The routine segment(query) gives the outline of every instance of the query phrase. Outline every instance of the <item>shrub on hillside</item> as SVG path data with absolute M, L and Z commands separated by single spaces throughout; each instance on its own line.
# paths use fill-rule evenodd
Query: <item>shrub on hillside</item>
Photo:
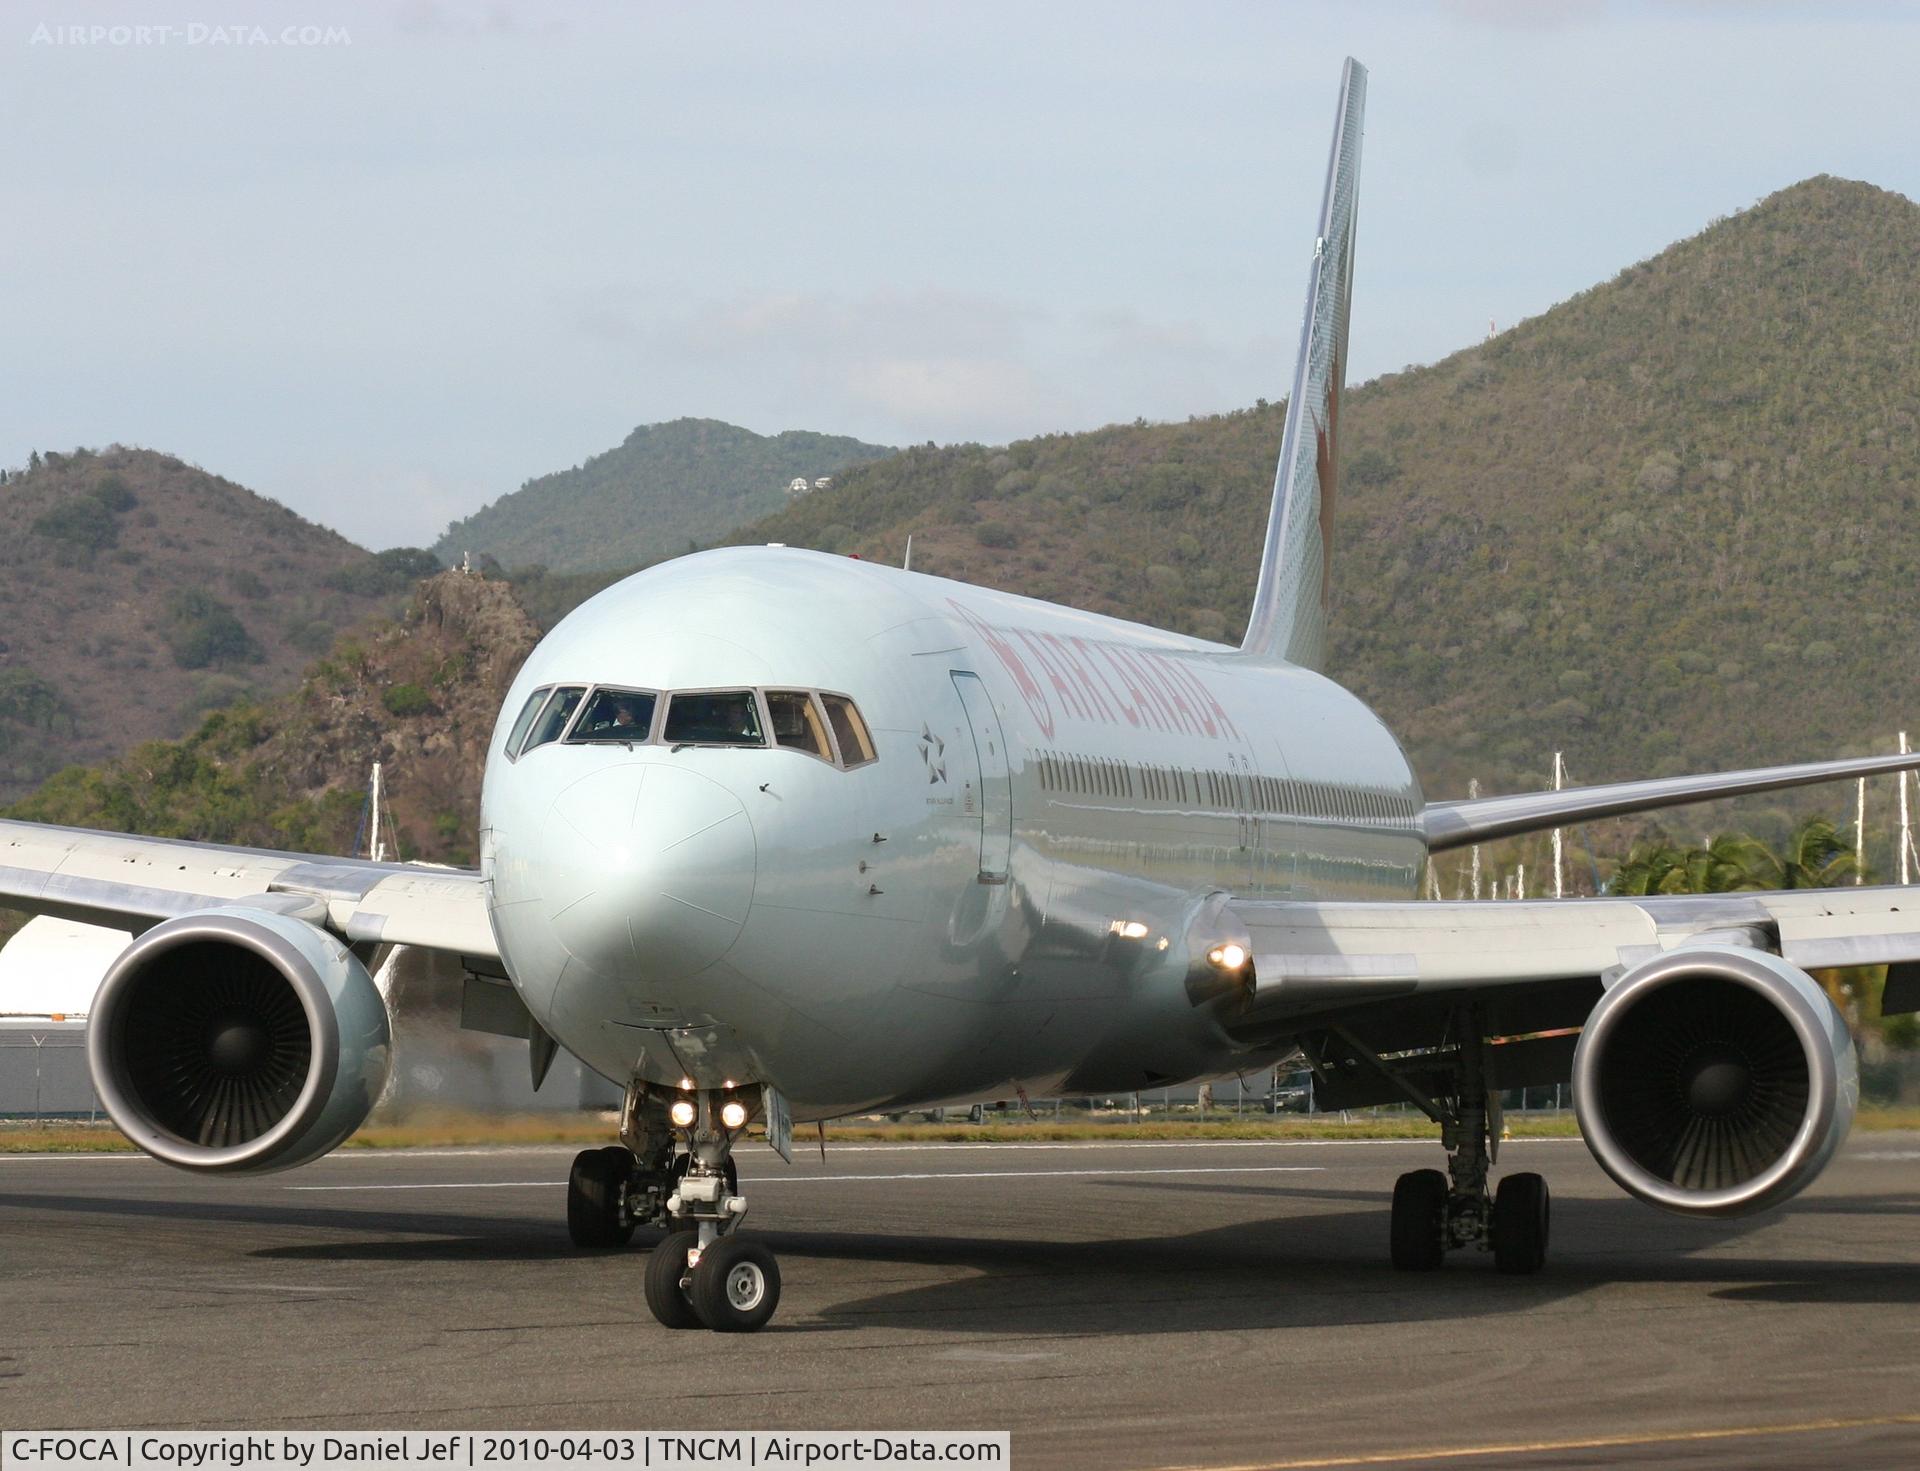
M 414 683 L 403 683 L 388 687 L 382 694 L 382 704 L 389 714 L 403 718 L 424 714 L 432 708 L 432 702 L 428 693 L 421 685 Z
M 31 524 L 32 532 L 88 555 L 117 544 L 118 528 L 112 514 L 91 496 L 81 496 L 61 503 L 36 517 Z
M 177 665 L 186 669 L 219 668 L 262 661 L 264 652 L 229 607 L 200 589 L 178 591 L 168 598 L 162 635 Z

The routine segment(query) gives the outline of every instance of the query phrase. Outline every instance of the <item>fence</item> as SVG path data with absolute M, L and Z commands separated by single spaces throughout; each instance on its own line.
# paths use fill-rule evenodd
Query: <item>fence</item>
M 87 1066 L 84 1023 L 6 1023 L 0 1025 L 0 1117 L 35 1119 L 97 1118 L 101 1110 Z

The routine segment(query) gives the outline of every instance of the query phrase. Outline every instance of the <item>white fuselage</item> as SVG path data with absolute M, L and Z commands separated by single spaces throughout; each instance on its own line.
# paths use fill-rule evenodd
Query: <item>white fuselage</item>
M 481 828 L 493 923 L 507 970 L 534 1017 L 567 1049 L 615 1081 L 772 1082 L 802 1119 L 967 1097 L 1128 1091 L 1264 1065 L 1274 1055 L 1239 1045 L 1187 996 L 1188 927 L 1212 895 L 1401 898 L 1413 895 L 1424 848 L 1413 821 L 1422 797 L 1401 748 L 1371 710 L 1324 676 L 1169 632 L 858 560 L 758 547 L 693 555 L 632 576 L 575 610 L 531 654 L 505 703 L 487 759 Z M 507 734 L 531 691 L 555 684 L 655 690 L 832 690 L 853 697 L 879 758 L 850 770 L 794 748 L 550 743 L 508 759 Z

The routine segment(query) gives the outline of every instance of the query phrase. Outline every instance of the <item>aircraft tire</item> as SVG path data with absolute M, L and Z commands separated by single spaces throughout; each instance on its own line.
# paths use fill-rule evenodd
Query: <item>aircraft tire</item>
M 630 1243 L 636 1227 L 625 1209 L 625 1194 L 633 1166 L 633 1156 L 623 1145 L 582 1151 L 575 1158 L 568 1178 L 567 1217 L 569 1236 L 576 1246 L 593 1249 L 618 1247 Z
M 660 1324 L 669 1329 L 690 1329 L 702 1326 L 685 1290 L 679 1285 L 686 1274 L 687 1253 L 697 1242 L 697 1238 L 675 1230 L 652 1248 L 644 1275 L 644 1295 L 649 1309 Z
M 1490 1224 L 1496 1269 L 1503 1273 L 1522 1275 L 1538 1272 L 1545 1264 L 1550 1220 L 1550 1195 L 1543 1177 L 1535 1173 L 1521 1173 L 1502 1178 L 1496 1194 Z
M 1446 1252 L 1444 1236 L 1449 1186 L 1442 1172 L 1430 1169 L 1409 1172 L 1400 1176 L 1394 1189 L 1391 1212 L 1391 1261 L 1396 1270 L 1427 1271 L 1439 1268 Z
M 689 1292 L 692 1309 L 704 1325 L 715 1332 L 736 1333 L 757 1331 L 772 1317 L 780 1297 L 781 1279 L 774 1253 L 761 1242 L 734 1235 L 719 1238 L 706 1248 L 693 1272 Z

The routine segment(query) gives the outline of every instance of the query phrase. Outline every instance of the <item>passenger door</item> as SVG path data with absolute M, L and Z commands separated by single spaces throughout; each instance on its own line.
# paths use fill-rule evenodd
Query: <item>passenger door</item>
M 978 804 L 980 821 L 979 882 L 993 884 L 1006 883 L 1009 869 L 1012 821 L 1009 763 L 1002 726 L 980 677 L 968 671 L 952 671 L 952 679 L 969 722 L 980 781 Z

